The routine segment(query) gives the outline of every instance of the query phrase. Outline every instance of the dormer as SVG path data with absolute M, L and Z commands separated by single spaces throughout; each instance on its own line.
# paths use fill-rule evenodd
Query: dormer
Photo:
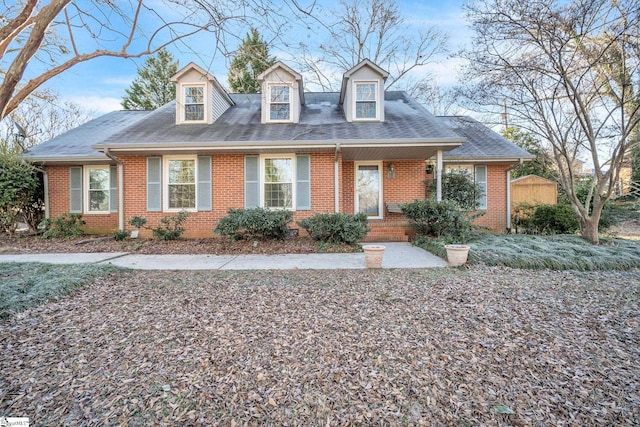
M 261 123 L 298 123 L 300 115 L 301 107 L 304 103 L 304 99 L 302 79 L 301 75 L 279 61 L 272 66 L 260 74 L 257 78 L 261 85 L 261 91 L 262 95 L 261 100 Z
M 176 124 L 211 124 L 221 116 L 234 103 L 228 94 L 213 75 L 194 63 L 190 63 L 175 74 L 170 80 L 176 85 Z
M 343 108 L 347 122 L 370 122 L 375 121 L 380 122 L 384 122 L 384 85 L 389 73 L 367 59 L 364 60 L 343 74 L 343 78 L 340 96 L 340 103 Z

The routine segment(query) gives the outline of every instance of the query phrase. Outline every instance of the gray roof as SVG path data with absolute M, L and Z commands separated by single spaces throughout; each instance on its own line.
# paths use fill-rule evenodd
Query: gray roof
M 261 123 L 261 94 L 231 94 L 235 104 L 212 124 L 200 124 L 176 125 L 176 113 L 175 100 L 151 113 L 144 119 L 116 133 L 97 145 L 117 148 L 119 144 L 130 145 L 153 145 L 189 143 L 217 143 L 221 146 L 231 145 L 236 146 L 249 145 L 254 142 L 278 142 L 289 141 L 310 142 L 346 140 L 374 141 L 379 140 L 397 140 L 452 141 L 463 142 L 462 138 L 438 120 L 422 106 L 409 97 L 405 92 L 385 92 L 385 121 L 349 123 L 345 119 L 343 111 L 338 104 L 340 93 L 306 93 L 305 97 L 305 105 L 301 106 L 300 121 L 296 124 L 270 124 L 266 125 Z
M 467 142 L 458 147 L 443 153 L 443 158 L 445 161 L 466 160 L 498 160 L 529 159 L 536 157 L 528 152 L 489 128 L 483 124 L 468 116 L 437 116 L 438 119 L 456 133 L 467 138 Z
M 135 123 L 150 113 L 149 111 L 115 111 L 99 117 L 43 143 L 35 146 L 23 155 L 31 160 L 65 160 L 76 161 L 93 159 L 105 161 L 106 156 L 92 148 L 92 145 L 103 142 L 113 134 Z

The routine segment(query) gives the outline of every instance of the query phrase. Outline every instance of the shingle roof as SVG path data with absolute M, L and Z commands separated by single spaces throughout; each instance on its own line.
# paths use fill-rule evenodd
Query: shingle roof
M 468 116 L 437 116 L 438 119 L 456 133 L 467 138 L 467 142 L 458 147 L 443 153 L 444 160 L 475 160 L 526 159 L 530 159 L 535 157 L 522 148 L 492 130 L 483 124 Z
M 385 122 L 366 122 L 350 123 L 345 120 L 343 112 L 338 104 L 339 93 L 305 93 L 306 104 L 302 106 L 299 124 L 262 124 L 260 115 L 261 101 L 261 94 L 231 94 L 235 104 L 212 124 L 198 124 L 176 125 L 175 116 L 176 112 L 174 101 L 149 114 L 146 118 L 112 135 L 99 145 L 117 148 L 119 144 L 151 144 L 155 146 L 163 144 L 178 144 L 182 142 L 199 143 L 214 143 L 219 142 L 221 146 L 249 144 L 254 142 L 311 141 L 361 140 L 367 141 L 405 139 L 432 141 L 453 139 L 462 142 L 462 138 L 438 120 L 423 107 L 403 92 L 387 92 L 385 98 Z
M 92 144 L 101 143 L 115 133 L 135 123 L 150 113 L 149 111 L 115 111 L 99 117 L 32 148 L 24 154 L 25 157 L 34 160 L 44 159 L 49 160 L 71 160 L 78 159 L 87 160 L 91 159 L 102 160 L 106 159 L 105 155 L 92 148 Z

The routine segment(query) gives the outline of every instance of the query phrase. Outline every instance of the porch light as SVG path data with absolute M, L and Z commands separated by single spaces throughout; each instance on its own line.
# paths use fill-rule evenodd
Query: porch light
M 387 177 L 391 179 L 395 178 L 396 170 L 396 169 L 395 165 L 391 163 L 387 167 Z

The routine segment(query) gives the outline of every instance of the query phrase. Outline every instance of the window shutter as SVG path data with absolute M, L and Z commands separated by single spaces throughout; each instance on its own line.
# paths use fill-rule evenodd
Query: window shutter
M 199 156 L 197 168 L 198 168 L 197 193 L 196 200 L 197 198 L 197 211 L 212 211 L 212 184 L 211 179 L 212 171 L 211 156 Z
M 118 208 L 117 193 L 117 166 L 113 165 L 109 167 L 110 175 L 110 189 L 109 196 L 110 212 L 117 212 Z
M 475 181 L 478 186 L 482 189 L 482 194 L 479 194 L 477 198 L 478 202 L 478 209 L 487 209 L 487 166 L 475 166 Z
M 162 211 L 162 157 L 147 157 L 147 211 L 153 212 Z
M 310 210 L 311 208 L 310 172 L 310 155 L 298 155 L 296 158 L 296 210 Z
M 250 208 L 259 207 L 260 203 L 259 172 L 259 156 L 245 156 L 245 208 Z
M 83 213 L 82 184 L 82 175 L 83 167 L 69 167 L 70 189 L 70 202 L 69 213 Z

